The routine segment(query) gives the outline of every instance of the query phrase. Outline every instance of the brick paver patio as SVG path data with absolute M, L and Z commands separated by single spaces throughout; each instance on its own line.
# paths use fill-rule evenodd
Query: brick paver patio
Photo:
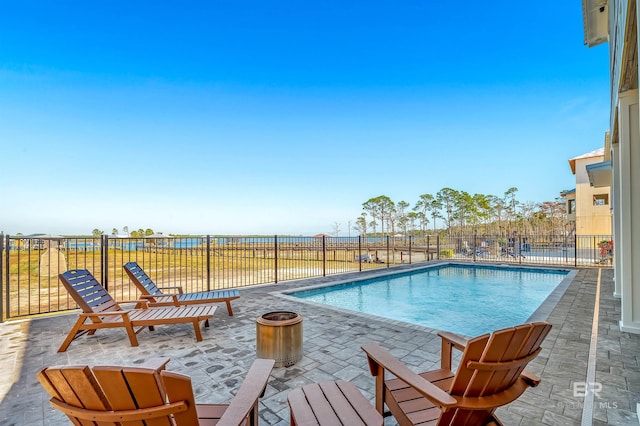
M 228 317 L 222 303 L 208 330 L 203 331 L 204 341 L 197 344 L 190 325 L 160 326 L 154 332 L 142 331 L 139 335 L 140 347 L 131 347 L 123 330 L 100 330 L 93 336 L 84 336 L 73 342 L 67 352 L 59 354 L 56 350 L 78 315 L 67 314 L 0 323 L 0 424 L 7 425 L 69 424 L 66 418 L 48 405 L 48 397 L 35 378 L 35 373 L 45 366 L 65 364 L 140 364 L 150 357 L 165 356 L 172 358 L 167 369 L 192 376 L 197 403 L 227 402 L 233 395 L 255 356 L 255 320 L 261 314 L 275 309 L 299 312 L 304 318 L 304 357 L 292 367 L 275 369 L 260 407 L 261 425 L 288 425 L 289 414 L 286 399 L 290 389 L 317 381 L 342 379 L 354 383 L 369 400 L 373 400 L 373 380 L 368 371 L 365 354 L 359 349 L 362 343 L 373 341 L 389 348 L 414 370 L 432 369 L 439 361 L 440 341 L 433 330 L 389 320 L 312 305 L 278 296 L 272 292 L 346 279 L 343 275 L 241 289 L 241 298 L 234 302 L 234 317 Z M 499 416 L 506 425 L 578 425 L 582 422 L 584 398 L 575 395 L 574 384 L 586 383 L 598 269 L 582 269 L 578 274 L 547 319 L 555 326 L 544 344 L 544 350 L 530 365 L 530 369 L 543 378 L 540 386 L 529 390 L 516 402 L 499 410 Z M 612 270 L 602 270 L 600 309 L 594 381 L 602 385 L 591 388 L 598 390 L 590 416 L 593 424 L 638 425 L 636 403 L 640 402 L 640 336 L 620 332 L 617 325 L 620 314 L 620 301 L 613 298 Z M 386 418 L 386 425 L 394 425 L 393 418 Z

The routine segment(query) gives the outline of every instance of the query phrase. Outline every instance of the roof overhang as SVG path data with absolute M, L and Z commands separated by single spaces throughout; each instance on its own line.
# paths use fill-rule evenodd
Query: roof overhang
M 610 161 L 605 161 L 603 162 L 595 163 L 586 165 L 586 169 L 589 179 L 590 185 L 593 187 L 610 187 L 612 182 L 612 167 Z
M 593 47 L 608 41 L 609 33 L 608 0 L 582 0 L 583 19 L 584 31 L 584 43 L 589 47 Z
M 58 235 L 54 235 L 41 233 L 34 233 L 36 234 L 32 234 L 20 236 L 20 238 L 27 239 L 31 239 L 50 240 L 61 240 L 65 238 L 63 237 Z

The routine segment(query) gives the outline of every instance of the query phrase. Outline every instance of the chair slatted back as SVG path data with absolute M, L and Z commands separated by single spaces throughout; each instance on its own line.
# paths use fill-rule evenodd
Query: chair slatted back
M 162 292 L 153 281 L 136 262 L 127 262 L 123 267 L 125 271 L 131 280 L 141 292 L 145 295 L 161 295 Z
M 86 313 L 94 313 L 116 311 L 123 310 L 98 281 L 93 276 L 87 269 L 79 269 L 77 270 L 69 270 L 59 275 L 59 279 L 63 284 L 67 291 L 72 297 L 78 306 Z
M 483 335 L 469 341 L 464 352 L 449 391 L 451 395 L 474 397 L 480 397 L 489 396 L 500 392 L 512 386 L 518 379 L 528 363 L 540 352 L 542 342 L 551 329 L 551 324 L 544 322 L 540 322 L 518 326 L 497 331 L 490 335 Z M 493 411 L 471 411 L 458 409 L 446 411 L 442 414 L 439 424 L 482 424 L 484 418 L 488 418 Z
M 37 378 L 52 398 L 50 402 L 56 408 L 64 412 L 75 425 L 118 425 L 145 426 L 197 425 L 198 421 L 194 398 L 189 377 L 181 376 L 183 387 L 189 386 L 189 392 L 183 392 L 185 398 L 179 401 L 168 402 L 164 386 L 157 371 L 149 368 L 105 366 L 91 368 L 87 366 L 48 367 L 38 373 Z

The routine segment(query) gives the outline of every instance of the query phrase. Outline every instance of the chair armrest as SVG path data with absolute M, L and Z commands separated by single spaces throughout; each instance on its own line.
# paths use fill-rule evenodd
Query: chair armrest
M 120 310 L 122 311 L 115 311 L 99 312 L 81 313 L 80 316 L 89 318 L 94 317 L 120 316 L 122 317 L 128 315 L 129 311 L 125 310 Z
M 183 294 L 183 290 L 181 286 L 170 286 L 166 287 L 158 287 L 158 289 L 163 290 L 167 290 L 171 289 L 173 290 L 177 290 L 178 294 Z
M 161 303 L 157 301 L 158 299 L 167 298 L 171 298 L 171 303 L 172 301 L 173 305 L 177 307 L 181 305 L 178 299 L 178 295 L 176 294 L 161 294 L 157 295 L 142 295 L 140 296 L 142 299 L 151 303 Z
M 133 309 L 121 309 L 123 310 L 114 311 L 112 310 L 106 311 L 84 312 L 80 314 L 80 316 L 89 318 L 94 317 L 120 316 L 122 317 L 127 316 Z M 121 303 L 136 303 L 135 309 L 149 309 L 148 302 L 143 300 L 136 301 L 125 301 Z
M 147 368 L 152 369 L 158 372 L 165 370 L 167 365 L 171 358 L 165 357 L 155 357 L 147 360 L 140 366 L 143 368 Z
M 372 375 L 376 376 L 380 374 L 384 375 L 385 370 L 397 377 L 413 388 L 436 405 L 443 407 L 450 407 L 456 405 L 456 399 L 421 376 L 411 370 L 403 363 L 396 358 L 387 350 L 374 343 L 361 345 L 362 350 L 367 353 L 370 368 Z
M 249 370 L 240 388 L 229 405 L 217 424 L 219 426 L 236 426 L 242 423 L 257 407 L 258 398 L 262 396 L 264 392 L 273 367 L 276 360 L 268 359 L 256 359 Z
M 469 339 L 454 333 L 443 331 L 437 333 L 440 338 L 449 342 L 457 349 L 463 352 Z
M 441 368 L 451 370 L 452 366 L 452 349 L 454 348 L 464 352 L 468 339 L 454 333 L 442 331 L 438 333 L 442 340 L 441 345 Z
M 148 300 L 143 299 L 135 300 L 119 301 L 118 304 L 135 304 L 135 309 L 146 309 L 150 306 L 148 306 Z
M 541 380 L 540 377 L 526 370 L 523 370 L 520 377 L 526 382 L 529 386 L 534 387 L 538 386 Z
M 88 318 L 96 327 L 98 326 L 94 324 L 105 324 L 111 321 L 110 318 L 119 318 L 120 321 L 125 322 L 129 321 L 129 310 L 119 310 L 121 311 L 116 311 L 80 313 L 79 318 L 84 319 L 81 321 L 86 322 Z

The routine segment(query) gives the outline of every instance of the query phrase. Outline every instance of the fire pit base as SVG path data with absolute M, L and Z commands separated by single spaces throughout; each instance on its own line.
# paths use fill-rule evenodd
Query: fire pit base
M 303 351 L 302 339 L 303 335 L 302 323 L 303 319 L 299 314 L 293 312 L 281 311 L 277 311 L 264 314 L 258 317 L 256 321 L 256 352 L 258 358 L 275 359 L 275 367 L 288 367 L 293 365 L 301 359 Z

